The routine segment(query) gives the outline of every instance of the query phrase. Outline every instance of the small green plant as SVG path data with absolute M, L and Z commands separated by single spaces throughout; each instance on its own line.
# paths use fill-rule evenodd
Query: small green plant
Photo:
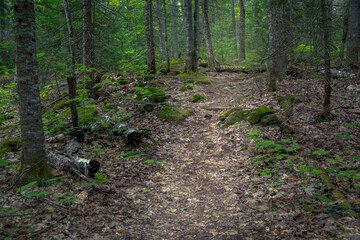
M 147 156 L 147 154 L 138 152 L 125 152 L 127 153 L 119 154 L 118 157 L 123 157 L 124 160 L 129 160 L 127 159 L 142 157 Z
M 107 183 L 109 180 L 105 178 L 106 177 L 102 174 L 104 173 L 98 172 L 100 173 L 96 173 L 94 178 L 94 182 L 99 184 L 102 183 Z
M 200 102 L 205 100 L 204 96 L 201 94 L 196 94 L 191 98 L 190 102 L 195 103 L 196 102 Z
M 153 87 L 147 87 L 149 88 L 143 87 L 134 87 L 135 93 L 134 98 L 135 98 L 141 101 L 148 102 L 152 102 L 156 103 L 163 102 L 165 99 L 165 92 L 160 89 Z

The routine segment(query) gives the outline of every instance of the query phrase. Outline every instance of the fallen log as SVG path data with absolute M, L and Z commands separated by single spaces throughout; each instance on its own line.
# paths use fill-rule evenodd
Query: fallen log
M 87 130 L 91 132 L 93 132 L 99 130 L 111 129 L 112 134 L 116 136 L 119 136 L 123 138 L 127 144 L 132 145 L 137 145 L 137 144 L 142 142 L 142 137 L 143 139 L 144 134 L 142 130 L 137 130 L 124 123 L 117 123 L 112 120 L 111 119 L 108 115 L 104 115 L 104 117 L 98 122 L 89 126 L 87 126 Z
M 94 160 L 87 159 L 76 156 L 74 157 L 69 157 L 68 153 L 66 155 L 58 153 L 51 153 L 47 155 L 47 160 L 50 165 L 55 168 L 62 171 L 68 171 L 66 170 L 75 168 L 84 175 L 88 177 L 93 178 L 100 167 L 100 163 L 98 161 Z

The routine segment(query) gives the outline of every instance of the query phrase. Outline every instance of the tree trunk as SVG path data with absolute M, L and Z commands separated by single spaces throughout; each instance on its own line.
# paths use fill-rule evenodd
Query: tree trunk
M 237 39 L 236 26 L 235 9 L 235 0 L 231 0 L 231 4 L 232 20 L 232 28 L 234 40 L 234 46 L 235 58 L 237 59 L 239 58 L 237 44 Z
M 169 73 L 170 71 L 170 58 L 169 54 L 168 39 L 167 29 L 167 25 L 166 2 L 167 1 L 163 0 L 164 19 L 164 29 L 165 45 L 166 64 L 166 72 Z
M 240 43 L 239 41 L 240 53 L 240 60 L 243 61 L 246 59 L 245 48 L 245 0 L 240 0 L 240 23 L 239 27 L 240 27 L 239 37 Z
M 284 22 L 283 6 L 278 6 L 275 0 L 268 0 L 268 17 L 269 39 L 269 68 L 270 78 L 268 91 L 276 91 L 277 89 L 276 82 L 276 78 L 286 70 L 287 64 L 286 51 L 285 38 L 284 27 L 283 20 Z
M 146 0 L 145 5 L 144 13 L 145 25 L 146 45 L 147 51 L 147 72 L 151 74 L 155 74 L 156 72 L 155 52 L 154 31 L 153 27 L 152 6 L 152 0 Z
M 204 39 L 205 45 L 208 61 L 208 67 L 210 71 L 214 71 L 215 69 L 215 59 L 213 50 L 212 46 L 212 42 L 211 38 L 210 29 L 209 19 L 208 12 L 208 0 L 203 0 L 203 15 L 204 35 Z
M 358 0 L 349 0 L 349 23 L 348 36 L 347 57 L 347 64 L 352 67 L 355 67 L 359 65 L 359 61 L 360 41 L 360 1 Z
M 9 24 L 7 20 L 7 5 L 6 0 L 0 0 L 0 42 L 4 42 L 9 40 L 8 32 L 8 28 L 5 26 L 9 26 Z M 6 48 L 0 48 L 0 66 L 10 66 L 9 60 L 9 56 L 8 49 Z
M 78 113 L 77 108 L 77 102 L 72 99 L 76 99 L 76 94 L 77 88 L 75 74 L 75 62 L 76 64 L 74 52 L 73 32 L 73 28 L 72 24 L 69 0 L 64 0 L 64 6 L 67 24 L 69 35 L 69 45 L 71 61 L 71 76 L 67 78 L 67 82 L 69 91 L 69 96 L 71 112 L 72 122 L 76 137 L 77 137 L 78 141 L 83 142 L 85 138 L 84 134 L 81 129 L 79 123 Z
M 185 20 L 185 44 L 186 42 L 185 49 L 186 54 L 185 67 L 185 72 L 196 72 L 197 68 L 195 59 L 194 38 L 193 24 L 192 17 L 192 4 L 191 0 L 184 0 Z
M 195 0 L 194 9 L 194 47 L 195 53 L 194 60 L 197 68 L 198 63 L 198 59 L 200 47 L 200 26 L 199 9 L 199 0 Z
M 166 58 L 166 53 L 165 32 L 164 19 L 162 7 L 162 0 L 155 0 L 155 7 L 156 17 L 158 24 L 159 33 L 160 41 L 161 59 L 164 61 Z
M 14 0 L 14 29 L 16 49 L 16 80 L 18 85 L 21 134 L 22 149 L 23 157 L 14 180 L 21 184 L 25 184 L 37 180 L 39 184 L 43 184 L 47 179 L 51 177 L 51 173 L 46 161 L 45 148 L 45 140 L 43 128 L 42 117 L 40 94 L 38 84 L 37 62 L 36 53 L 35 19 L 34 0 Z
M 330 62 L 330 41 L 328 24 L 327 11 L 326 0 L 321 0 L 322 18 L 322 23 L 324 31 L 324 50 L 325 72 L 325 83 L 324 81 L 325 89 L 325 93 L 323 105 L 323 111 L 322 115 L 323 119 L 330 120 L 331 120 L 331 111 L 330 113 L 331 107 L 331 83 Z
M 339 58 L 340 66 L 342 66 L 344 58 L 344 51 L 347 37 L 348 29 L 349 11 L 349 4 L 348 2 L 346 9 L 344 17 L 344 22 L 342 36 L 340 49 Z
M 179 56 L 179 41 L 178 37 L 177 20 L 177 2 L 176 0 L 172 0 L 172 37 L 172 48 L 173 58 L 178 58 Z
M 83 3 L 83 43 L 82 47 L 83 55 L 83 64 L 87 69 L 94 68 L 94 56 L 93 33 L 92 4 L 92 0 L 84 0 Z M 94 84 L 93 79 L 94 81 L 94 72 L 92 69 L 92 71 L 88 73 L 88 75 L 91 80 L 87 81 L 85 81 L 85 88 L 90 91 L 89 92 L 89 97 L 95 97 L 94 94 L 94 90 L 93 88 Z

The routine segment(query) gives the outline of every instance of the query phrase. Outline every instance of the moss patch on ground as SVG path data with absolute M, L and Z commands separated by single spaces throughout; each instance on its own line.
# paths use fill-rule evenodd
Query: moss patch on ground
M 191 98 L 190 102 L 194 103 L 197 102 L 201 102 L 205 100 L 205 97 L 201 94 L 196 94 Z
M 173 125 L 177 125 L 180 121 L 185 119 L 185 118 L 193 113 L 193 112 L 175 108 L 170 106 L 164 106 L 160 108 L 161 109 L 157 112 L 157 116 L 161 119 L 164 120 L 169 123 Z

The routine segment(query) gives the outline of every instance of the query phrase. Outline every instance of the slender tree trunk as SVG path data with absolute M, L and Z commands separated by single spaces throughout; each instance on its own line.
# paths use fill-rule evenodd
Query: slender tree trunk
M 234 46 L 235 58 L 238 59 L 239 59 L 237 43 L 237 39 L 236 26 L 235 9 L 235 0 L 231 0 L 231 4 L 232 20 L 232 28 L 234 40 Z
M 358 0 L 349 0 L 349 23 L 348 36 L 347 57 L 347 64 L 352 67 L 355 67 L 359 65 L 359 61 L 360 41 L 360 1 Z
M 209 19 L 208 12 L 208 0 L 203 0 L 202 4 L 203 10 L 203 15 L 204 35 L 204 39 L 205 45 L 208 61 L 208 67 L 210 71 L 214 71 L 215 69 L 215 59 L 213 50 L 212 46 L 212 42 L 211 38 L 210 29 Z
M 87 69 L 92 68 L 94 68 L 94 58 L 93 33 L 92 10 L 92 0 L 84 0 L 83 3 L 83 43 L 82 47 L 83 55 L 83 64 Z M 90 91 L 89 92 L 89 97 L 94 97 L 95 90 L 93 89 L 94 85 L 94 72 L 93 70 L 87 74 L 90 77 L 91 81 L 86 81 L 85 84 L 85 88 Z
M 166 2 L 167 1 L 163 0 L 164 19 L 164 33 L 165 47 L 166 63 L 166 71 L 167 73 L 170 72 L 170 58 L 169 54 L 168 39 L 167 29 L 167 25 Z
M 146 0 L 145 5 L 144 15 L 145 21 L 145 32 L 146 38 L 147 58 L 147 72 L 151 74 L 156 74 L 155 53 L 154 30 L 153 27 L 152 6 L 152 0 Z
M 268 12 L 269 44 L 269 66 L 270 78 L 268 91 L 276 91 L 277 89 L 276 82 L 276 78 L 285 71 L 287 66 L 286 49 L 285 40 L 284 25 L 283 20 L 284 22 L 283 6 L 278 6 L 275 0 L 268 0 Z
M 172 0 L 172 37 L 172 44 L 173 54 L 173 58 L 178 58 L 179 56 L 179 42 L 177 24 L 177 2 L 176 0 Z
M 239 27 L 240 27 L 239 37 L 240 43 L 239 42 L 240 52 L 240 60 L 243 61 L 246 59 L 245 46 L 245 9 L 245 0 L 240 0 L 240 23 Z
M 76 64 L 74 52 L 74 46 L 73 31 L 74 33 L 71 17 L 71 10 L 69 0 L 64 0 L 64 7 L 67 24 L 69 36 L 69 46 L 71 61 L 71 76 L 67 78 L 69 93 L 70 106 L 71 110 L 72 122 L 76 137 L 77 137 L 78 141 L 83 142 L 85 138 L 85 136 L 80 127 L 79 122 L 77 107 L 77 102 L 72 99 L 76 99 L 76 93 L 77 89 L 75 73 L 75 64 Z
M 342 37 L 341 42 L 339 57 L 339 61 L 341 66 L 342 66 L 344 58 L 344 51 L 347 37 L 348 29 L 349 11 L 349 2 L 346 7 L 346 9 L 344 17 L 344 21 Z
M 156 17 L 158 24 L 159 34 L 160 40 L 160 44 L 161 56 L 162 60 L 165 60 L 166 58 L 166 53 L 165 32 L 164 19 L 162 7 L 162 0 L 155 0 L 155 7 Z
M 331 107 L 331 83 L 330 62 L 330 41 L 328 23 L 326 0 L 321 0 L 322 18 L 322 22 L 324 33 L 324 50 L 325 72 L 325 80 L 324 84 L 325 88 L 325 93 L 323 105 L 323 111 L 322 116 L 327 120 L 331 120 L 331 111 L 330 113 Z
M 185 44 L 186 42 L 185 49 L 186 54 L 185 67 L 185 72 L 196 72 L 197 68 L 195 58 L 194 37 L 193 25 L 192 16 L 192 4 L 191 0 L 186 0 L 184 1 L 185 15 L 185 37 L 186 39 Z
M 38 84 L 37 62 L 36 53 L 35 19 L 34 0 L 14 0 L 14 29 L 16 49 L 16 80 L 18 85 L 19 99 L 20 122 L 21 128 L 21 140 L 23 157 L 14 180 L 21 184 L 25 184 L 33 181 L 37 181 L 42 184 L 52 176 L 46 160 L 45 149 L 45 140 L 43 128 L 40 94 Z
M 200 48 L 200 27 L 199 4 L 199 0 L 195 0 L 194 3 L 194 44 L 195 54 L 194 59 L 195 63 L 192 64 L 196 64 L 196 68 L 197 68 L 199 52 Z
M 8 41 L 7 27 L 5 26 L 9 25 L 7 21 L 7 5 L 6 0 L 0 0 L 0 42 L 3 41 Z M 1 59 L 0 65 L 9 66 L 9 55 L 7 49 L 3 48 L 5 49 L 0 49 L 0 61 Z

